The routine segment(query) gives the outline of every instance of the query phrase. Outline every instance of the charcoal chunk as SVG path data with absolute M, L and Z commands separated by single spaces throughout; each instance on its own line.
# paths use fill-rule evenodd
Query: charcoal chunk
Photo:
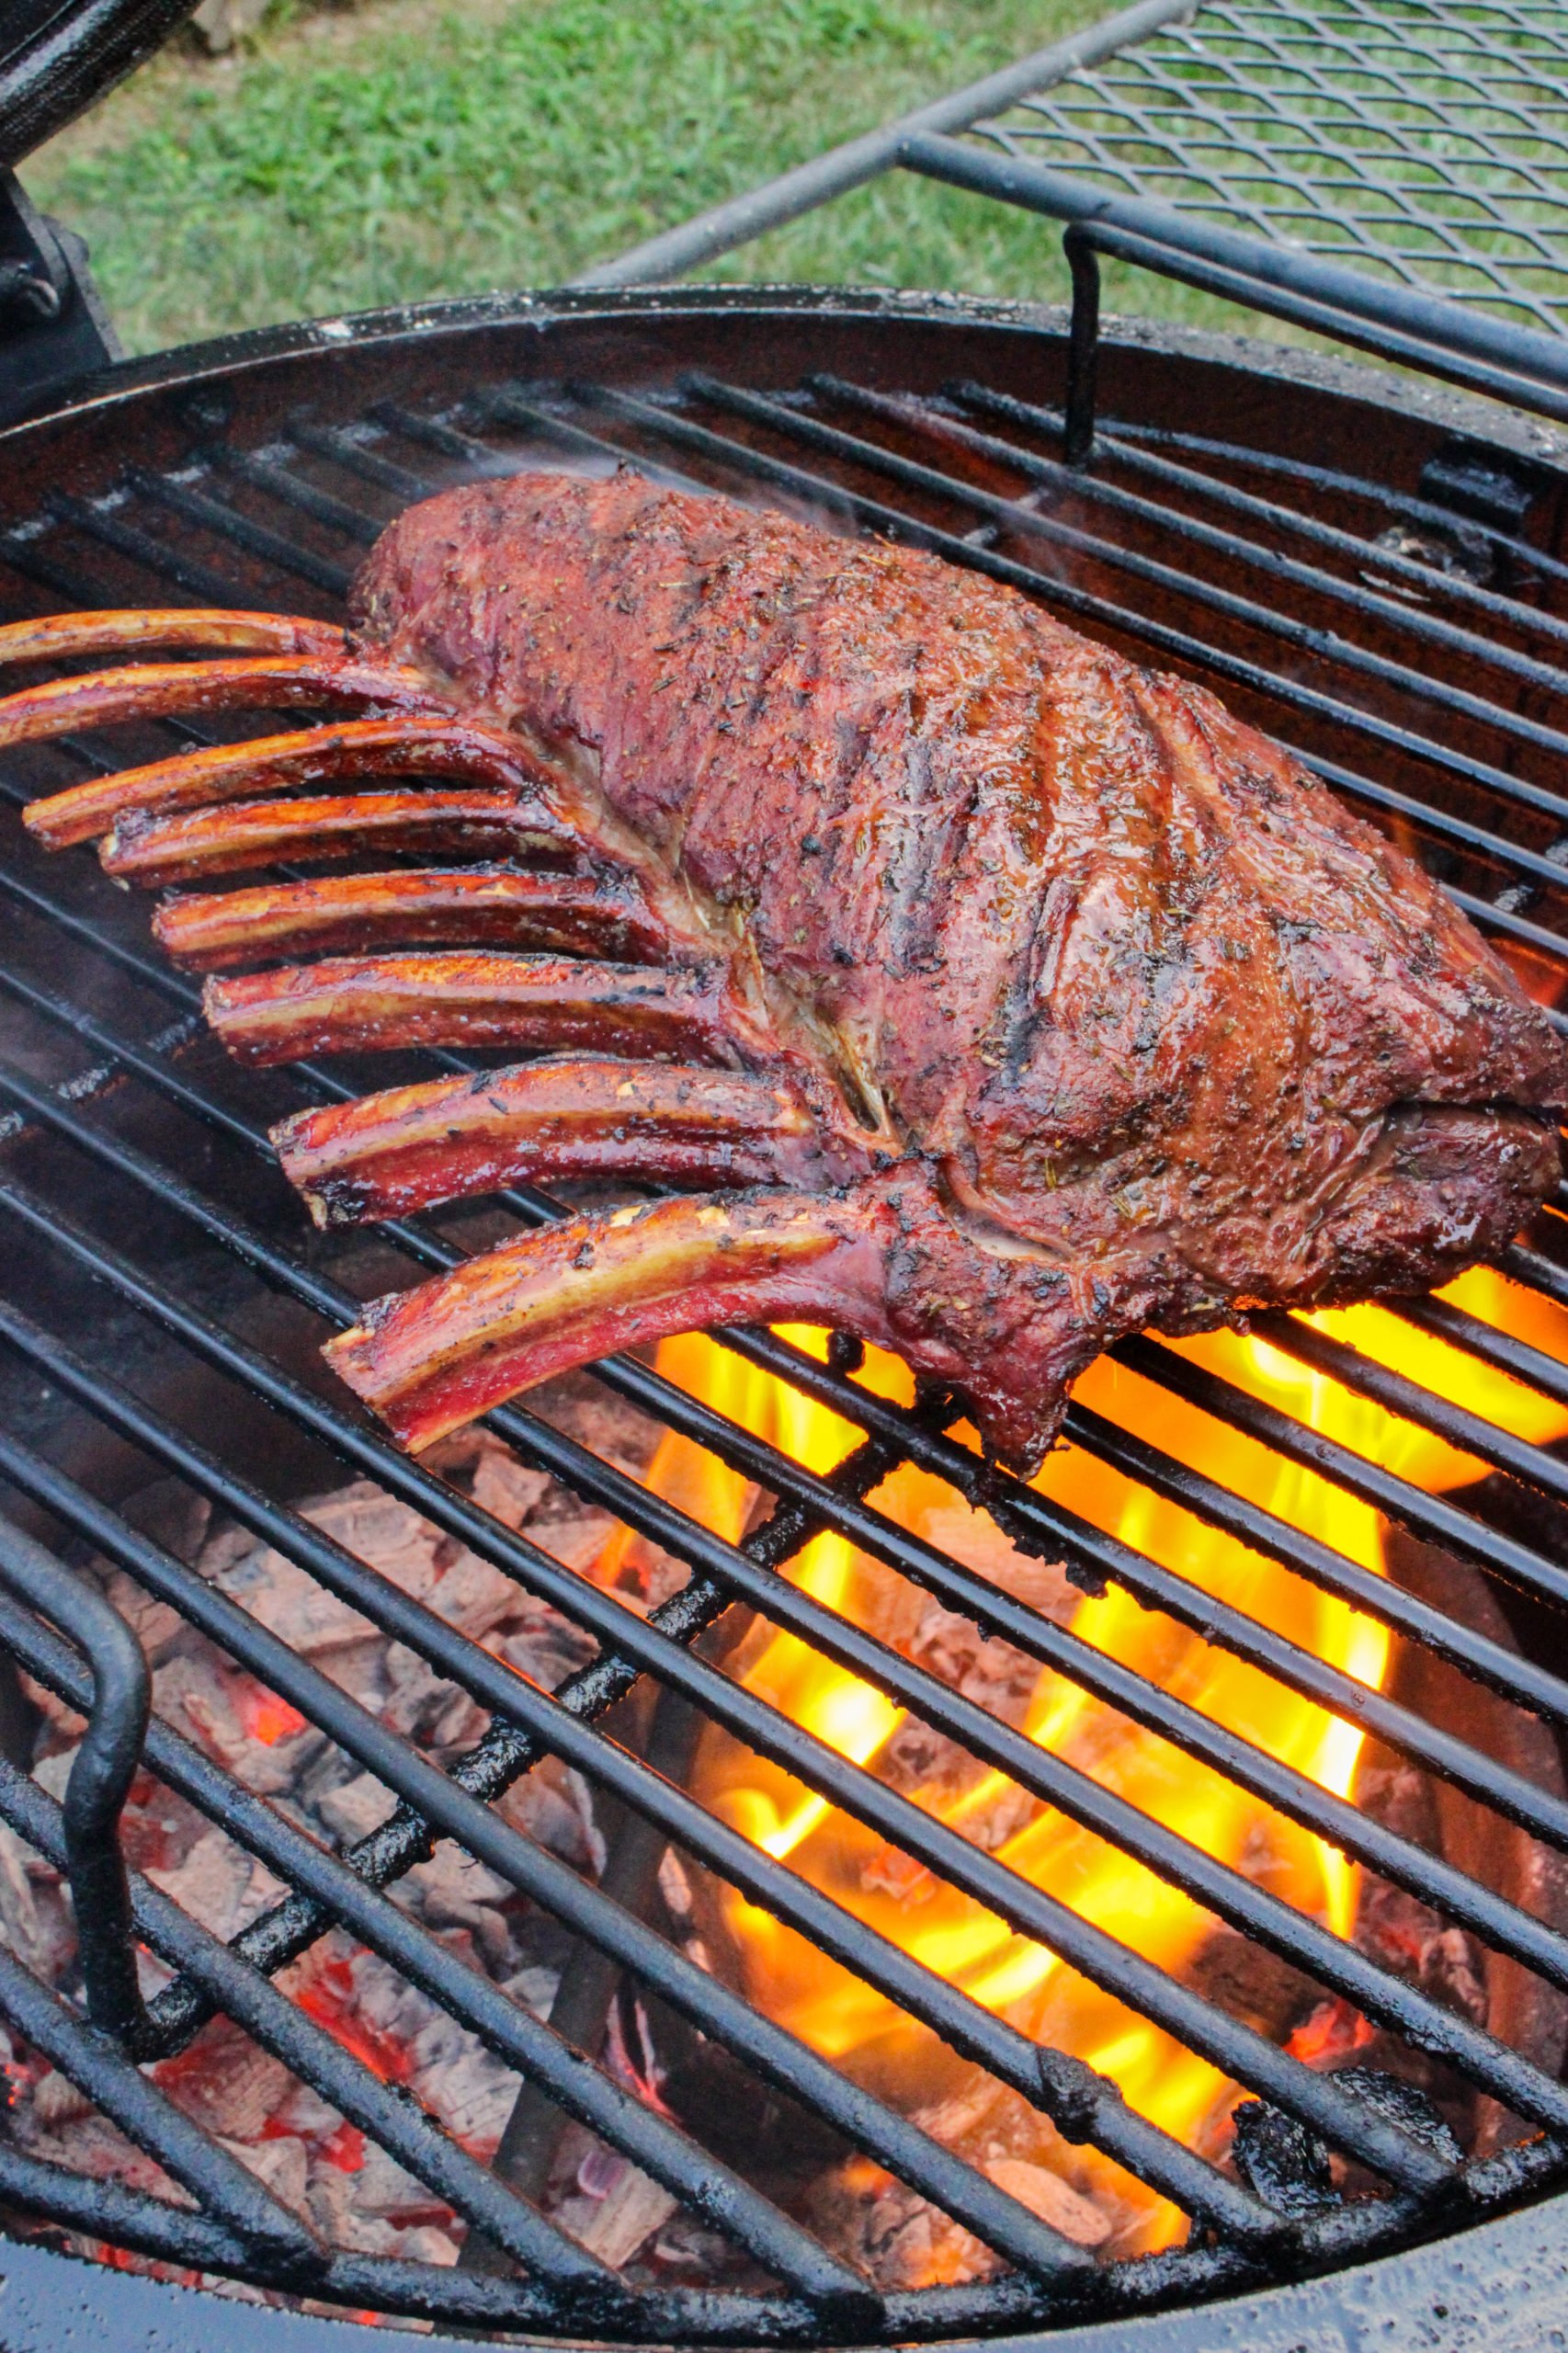
M 1243 2100 L 1234 2111 L 1233 2163 L 1246 2186 L 1276 2211 L 1295 2220 L 1335 2202 L 1328 2149 L 1320 2138 L 1307 2128 L 1262 2099 Z

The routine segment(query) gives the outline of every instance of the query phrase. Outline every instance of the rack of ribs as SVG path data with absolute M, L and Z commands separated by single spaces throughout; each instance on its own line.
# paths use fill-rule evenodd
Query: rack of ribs
M 411 1448 L 605 1350 L 729 1321 L 814 1320 L 879 1343 L 968 1404 L 990 1452 L 1027 1470 L 1051 1442 L 1077 1372 L 1121 1335 L 1207 1329 L 1259 1307 L 1304 1307 L 1425 1290 L 1506 1245 L 1556 1182 L 1568 1059 L 1547 1017 L 1422 870 L 1201 688 L 1136 667 L 1010 590 L 930 556 L 621 472 L 599 481 L 535 472 L 455 489 L 409 510 L 385 532 L 358 575 L 347 631 L 286 616 L 187 611 L 69 616 L 0 631 L 0 658 L 40 662 L 109 652 L 164 658 L 52 678 L 0 701 L 0 746 L 131 719 L 247 708 L 336 713 L 296 731 L 115 772 L 32 803 L 26 823 L 50 847 L 96 840 L 110 873 L 151 885 L 261 873 L 282 857 L 340 871 L 170 897 L 153 925 L 171 957 L 206 973 L 206 1009 L 229 1048 L 253 1062 L 423 1043 L 508 1047 L 530 1058 L 300 1114 L 274 1131 L 283 1166 L 323 1223 L 387 1216 L 533 1178 L 643 1183 L 655 1196 L 513 1239 L 407 1292 L 374 1301 L 325 1353 L 341 1376 Z

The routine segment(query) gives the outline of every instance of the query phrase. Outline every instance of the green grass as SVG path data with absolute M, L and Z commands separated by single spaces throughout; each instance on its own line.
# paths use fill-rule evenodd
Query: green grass
M 1100 11 L 1096 0 L 510 0 L 432 8 L 422 0 L 369 0 L 351 13 L 283 15 L 249 55 L 216 65 L 180 52 L 160 60 L 27 165 L 29 191 L 87 235 L 103 292 L 130 349 L 148 350 L 236 327 L 494 287 L 548 286 L 822 149 L 1045 43 Z M 1056 300 L 1066 292 L 1058 231 L 1035 218 L 898 174 L 717 264 L 710 275 L 909 285 Z M 1211 319 L 1216 306 L 1145 278 L 1125 290 L 1130 305 Z

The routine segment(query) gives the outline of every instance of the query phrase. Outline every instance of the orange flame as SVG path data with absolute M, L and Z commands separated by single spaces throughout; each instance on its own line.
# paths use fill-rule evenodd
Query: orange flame
M 1117 2081 L 1131 2107 L 1210 2155 L 1222 2148 L 1237 2091 L 1219 2072 L 985 1910 L 721 1732 L 708 1733 L 696 1761 L 696 1792 L 712 1811 L 985 2006 Z M 903 1651 L 1005 1696 L 1032 1740 L 1343 1937 L 1355 1926 L 1358 1870 L 1341 1853 L 1053 1671 L 1018 1666 L 883 1566 L 825 1533 L 788 1568 L 797 1586 Z M 885 1697 L 791 1636 L 759 1625 L 730 1658 L 730 1671 L 838 1753 L 903 1787 L 927 1810 L 1173 1975 L 1189 1977 L 1218 1930 L 1211 1915 L 1140 1864 L 994 1772 L 967 1765 Z M 1041 1493 L 1373 1689 L 1386 1678 L 1391 1642 L 1384 1627 L 1074 1447 L 1053 1453 L 1034 1483 Z M 975 2073 L 892 2004 L 756 1906 L 726 1889 L 716 1895 L 723 1958 L 753 2000 L 862 2083 L 931 2121 L 975 2111 Z M 1351 1795 L 1363 1734 L 1115 1586 L 1072 1608 L 1073 1632 L 1331 1791 Z M 1078 1385 L 1082 1403 L 1374 1573 L 1384 1573 L 1381 1521 L 1369 1506 L 1123 1368 L 1102 1360 Z M 1434 1491 L 1465 1483 L 1484 1466 L 1259 1340 L 1221 1334 L 1177 1344 L 1180 1353 L 1371 1461 Z M 1535 1443 L 1568 1432 L 1564 1409 L 1385 1311 L 1369 1307 L 1309 1319 L 1387 1366 Z M 831 1471 L 858 1439 L 850 1424 L 698 1335 L 663 1344 L 659 1370 L 812 1471 Z M 889 1516 L 1022 1598 L 1052 1603 L 1060 1618 L 1074 1598 L 942 1480 L 904 1465 L 871 1498 Z M 1181 2215 L 1094 2150 L 1067 2146 L 1043 2120 L 1029 2156 L 1112 2218 L 1108 2252 L 1158 2248 L 1180 2234 Z M 666 1435 L 649 1472 L 650 1483 L 731 1540 L 742 1535 L 756 1498 L 744 1481 L 686 1439 Z M 1483 1269 L 1443 1295 L 1552 1355 L 1568 1360 L 1568 1314 Z M 894 1358 L 871 1352 L 859 1378 L 878 1393 L 910 1402 L 910 1376 Z M 793 1326 L 780 1336 L 820 1356 L 824 1336 Z

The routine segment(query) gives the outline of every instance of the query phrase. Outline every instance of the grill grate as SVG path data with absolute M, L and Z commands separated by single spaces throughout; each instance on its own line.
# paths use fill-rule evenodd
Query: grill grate
M 1568 35 L 1553 0 L 1492 0 L 1460 12 L 1437 0 L 1335 0 L 1306 12 L 1242 0 L 1210 0 L 1189 24 L 1170 28 L 974 129 L 1007 153 L 1048 161 L 1054 169 L 1362 267 L 1370 274 L 1559 333 L 1568 313 Z
M 957 1438 L 955 1406 L 937 1395 L 906 1411 L 769 1333 L 725 1335 L 724 1345 L 840 1414 L 862 1436 L 855 1453 L 821 1477 L 631 1358 L 597 1377 L 778 1498 L 771 1518 L 731 1545 L 521 1404 L 490 1426 L 527 1461 L 687 1565 L 690 1582 L 646 1619 L 399 1454 L 235 1327 L 264 1296 L 320 1327 L 352 1320 L 343 1244 L 307 1241 L 272 1177 L 265 1129 L 277 1109 L 358 1091 L 326 1066 L 245 1080 L 198 1033 L 195 989 L 144 950 L 140 921 L 86 864 L 45 867 L 12 829 L 0 989 L 13 1007 L 0 1097 L 11 1115 L 0 1202 L 15 1246 L 0 1300 L 0 1338 L 17 1365 L 423 1657 L 490 1715 L 490 1730 L 446 1771 L 376 1718 L 17 1430 L 0 1431 L 0 1473 L 51 1525 L 121 1567 L 301 1712 L 399 1798 L 397 1813 L 338 1859 L 164 1724 L 147 1734 L 149 1769 L 261 1859 L 294 1892 L 225 1947 L 144 1880 L 131 1890 L 139 1932 L 176 1972 L 146 2007 L 137 2058 L 179 2050 L 220 2011 L 240 2025 L 525 2270 L 525 2279 L 464 2273 L 322 2245 L 17 1961 L 0 1954 L 0 2007 L 196 2201 L 85 2182 L 0 2142 L 0 2195 L 119 2245 L 343 2303 L 484 2327 L 733 2344 L 892 2339 L 1134 2309 L 1346 2259 L 1546 2186 L 1568 2163 L 1568 2094 L 1546 2071 L 991 1714 L 779 1574 L 825 1529 L 1335 1845 L 1549 1984 L 1568 1992 L 1568 1938 L 890 1520 L 869 1499 L 894 1463 L 911 1461 L 987 1509 L 1020 1547 L 1105 1582 L 1319 1702 L 1548 1847 L 1568 1851 L 1568 1803 L 1449 1726 L 1369 1690 L 1196 1583 L 1005 1474 Z M 1113 424 L 1096 440 L 1096 472 L 1068 470 L 1056 414 L 964 381 L 938 401 L 898 399 L 830 376 L 767 396 L 705 375 L 656 400 L 596 384 L 488 385 L 438 414 L 387 405 L 352 427 L 305 425 L 256 450 L 210 447 L 162 472 L 133 468 L 107 497 L 60 494 L 0 541 L 17 605 L 157 602 L 172 588 L 202 600 L 332 605 L 361 550 L 404 501 L 475 471 L 629 459 L 676 480 L 804 501 L 1023 586 L 1133 652 L 1210 678 L 1340 788 L 1406 832 L 1478 920 L 1556 978 L 1567 949 L 1565 736 L 1551 723 L 1563 567 L 1422 499 L 1189 437 Z M 1108 2081 L 1035 2043 L 702 1807 L 597 1724 L 643 1677 L 859 1822 L 1381 2177 L 1387 2195 L 1306 2215 L 1281 2211 L 1126 2105 Z M 1457 2164 L 1361 2089 L 1311 2068 L 869 1775 L 744 1688 L 696 1642 L 737 1600 L 1429 2053 L 1540 2136 L 1504 2155 Z M 575 1767 L 693 1857 L 1085 2142 L 1182 2207 L 1195 2229 L 1185 2248 L 1107 2268 L 512 1827 L 493 1801 L 550 1755 Z M 879 2298 L 780 2207 L 467 1967 L 384 1892 L 449 1836 L 1005 2257 L 1001 2279 Z M 338 1923 L 437 2002 L 553 2100 L 746 2251 L 774 2291 L 632 2290 L 345 2051 L 272 1980 Z M 414 1508 L 591 1634 L 599 1654 L 551 1697 L 526 1683 L 148 1401 L 105 1362 L 135 1365 L 156 1337 Z M 1473 1490 L 1462 1503 L 1426 1492 L 1167 1347 L 1140 1339 L 1118 1352 L 1130 1372 L 1285 1459 L 1323 1474 L 1391 1519 L 1541 1603 L 1568 1604 L 1568 1569 L 1540 1530 L 1568 1495 L 1568 1468 L 1446 1397 L 1291 1317 L 1258 1328 L 1299 1363 L 1505 1474 L 1540 1503 L 1535 1534 L 1521 1536 Z M 1074 1406 L 1067 1437 L 1089 1457 L 1248 1544 L 1511 1703 L 1568 1725 L 1568 1683 L 1086 1406 Z M 23 1601 L 48 1589 L 3 1558 L 0 1638 L 41 1682 L 85 1711 L 99 1667 L 88 1628 L 62 1642 Z M 1400 1311 L 1420 1331 L 1561 1400 L 1563 1365 L 1440 1302 Z M 66 1853 L 59 1808 L 13 1767 L 0 1768 L 0 1819 L 57 1862 Z M 105 765 L 89 741 L 29 754 L 0 779 L 16 807 L 71 774 Z M 1506 1267 L 1520 1284 L 1568 1300 L 1555 1218 Z M 437 1222 L 382 1228 L 406 1270 L 462 1256 Z M 98 1309 L 99 1346 L 62 1335 L 82 1279 Z M 503 1197 L 515 1219 L 554 1213 L 544 1196 Z

